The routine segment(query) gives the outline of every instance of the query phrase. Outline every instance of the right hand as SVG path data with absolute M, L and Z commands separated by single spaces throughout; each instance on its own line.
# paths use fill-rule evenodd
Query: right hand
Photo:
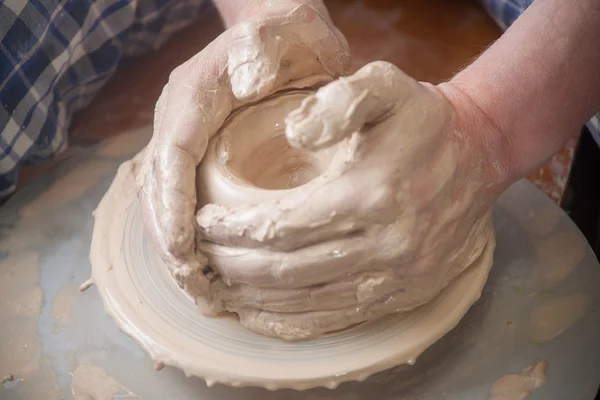
M 327 16 L 322 16 L 310 6 L 294 0 L 282 0 L 275 4 L 253 13 L 249 19 L 227 30 L 199 53 L 173 71 L 156 104 L 153 136 L 147 148 L 138 181 L 145 228 L 159 254 L 182 286 L 194 293 L 206 293 L 207 283 L 202 270 L 207 261 L 195 248 L 195 220 L 196 198 L 195 179 L 196 169 L 203 157 L 209 140 L 219 129 L 228 115 L 238 107 L 261 98 L 284 87 L 301 87 L 317 83 L 311 77 L 325 81 L 345 74 L 349 61 L 348 46 L 343 36 L 330 22 Z
M 311 150 L 330 146 L 346 139 L 350 144 L 347 156 L 332 163 L 323 175 L 280 199 L 255 205 L 230 208 L 214 205 L 206 205 L 197 214 L 200 236 L 207 241 L 197 243 L 208 257 L 210 266 L 220 275 L 223 282 L 215 285 L 226 308 L 239 314 L 241 322 L 250 329 L 269 335 L 292 339 L 312 337 L 395 312 L 410 310 L 432 300 L 450 281 L 467 268 L 477 264 L 489 267 L 495 242 L 490 213 L 492 204 L 508 182 L 509 170 L 500 135 L 470 100 L 450 85 L 435 86 L 417 82 L 389 63 L 375 61 L 348 77 L 329 83 L 307 98 L 286 120 L 286 134 L 291 145 Z

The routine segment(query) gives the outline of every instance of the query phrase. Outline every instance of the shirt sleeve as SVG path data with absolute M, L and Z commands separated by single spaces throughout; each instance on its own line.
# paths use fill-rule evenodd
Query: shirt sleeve
M 516 20 L 533 2 L 533 0 L 479 0 L 488 13 L 503 31 L 509 28 Z M 600 112 L 594 116 L 585 124 L 599 146 L 600 146 Z
M 157 48 L 174 33 L 198 17 L 208 2 L 203 0 L 84 0 L 80 1 L 62 0 L 5 0 L 0 3 L 0 198 L 5 197 L 15 190 L 19 169 L 22 165 L 46 160 L 65 150 L 68 140 L 67 131 L 74 113 L 90 103 L 93 97 L 112 75 L 123 57 L 138 54 Z
M 480 1 L 487 12 L 494 20 L 502 30 L 506 30 L 527 8 L 534 0 L 480 0 Z

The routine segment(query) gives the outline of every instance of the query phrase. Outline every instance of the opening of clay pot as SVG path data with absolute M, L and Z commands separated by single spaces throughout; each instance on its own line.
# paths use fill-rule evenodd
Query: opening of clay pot
M 285 135 L 285 117 L 293 110 L 299 107 L 304 99 L 314 92 L 308 90 L 298 90 L 277 95 L 232 114 L 217 135 L 211 140 L 205 157 L 198 170 L 197 179 L 198 201 L 199 205 L 210 203 L 233 205 L 262 201 L 280 196 L 280 192 L 297 188 L 320 176 L 326 171 L 339 147 L 336 146 L 316 152 L 293 148 L 289 144 Z
M 330 160 L 304 149 L 295 149 L 290 146 L 285 135 L 285 119 L 288 113 L 299 106 L 304 98 L 311 94 L 309 90 L 278 95 L 259 104 L 249 107 L 231 118 L 221 132 L 217 140 L 216 150 L 219 161 L 224 164 L 228 172 L 249 184 L 263 189 L 274 190 L 284 190 L 301 186 L 323 173 Z
M 259 188 L 271 190 L 282 190 L 294 188 L 303 185 L 323 173 L 326 166 L 314 155 L 305 150 L 290 147 L 283 131 L 274 131 L 270 137 L 263 137 L 261 142 L 249 153 L 247 157 L 229 165 L 230 171 L 236 174 L 249 183 Z

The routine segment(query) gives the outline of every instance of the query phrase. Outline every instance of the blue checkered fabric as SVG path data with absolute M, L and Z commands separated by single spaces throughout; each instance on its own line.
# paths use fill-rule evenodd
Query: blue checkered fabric
M 110 77 L 123 57 L 134 56 L 158 47 L 175 32 L 195 19 L 203 10 L 205 0 L 0 0 L 0 199 L 14 191 L 19 166 L 46 160 L 63 151 L 67 145 L 67 129 L 74 113 L 86 105 Z
M 487 12 L 503 30 L 506 30 L 521 14 L 527 7 L 533 3 L 533 0 L 480 0 Z M 596 142 L 600 147 L 600 112 L 594 116 L 586 124 L 586 126 L 593 136 Z

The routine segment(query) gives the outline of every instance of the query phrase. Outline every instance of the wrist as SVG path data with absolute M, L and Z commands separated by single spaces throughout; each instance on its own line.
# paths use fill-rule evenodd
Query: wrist
M 483 175 L 486 181 L 485 187 L 498 195 L 519 179 L 525 175 L 516 159 L 514 148 L 509 136 L 505 134 L 493 115 L 485 110 L 455 79 L 438 85 L 437 88 L 453 107 L 457 120 L 456 128 L 469 144 L 469 148 L 473 150 L 472 156 L 482 160 Z

